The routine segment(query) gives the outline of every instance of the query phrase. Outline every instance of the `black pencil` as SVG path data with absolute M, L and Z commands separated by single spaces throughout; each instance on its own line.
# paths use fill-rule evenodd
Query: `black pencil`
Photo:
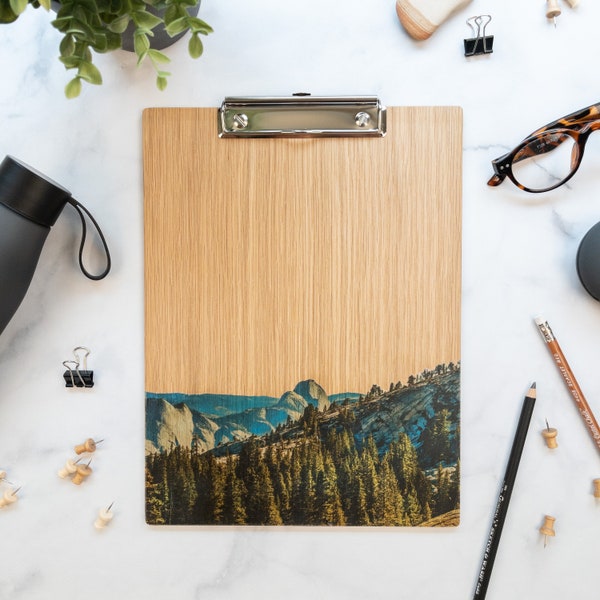
M 506 471 L 499 495 L 484 553 L 483 558 L 476 584 L 474 600 L 481 600 L 485 598 L 490 579 L 493 566 L 497 551 L 502 530 L 506 517 L 507 511 L 523 449 L 536 399 L 536 384 L 533 383 L 525 397 L 507 466 Z

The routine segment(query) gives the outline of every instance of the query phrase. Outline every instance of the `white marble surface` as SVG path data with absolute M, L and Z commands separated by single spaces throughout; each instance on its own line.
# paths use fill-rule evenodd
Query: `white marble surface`
M 598 75 L 600 4 L 586 0 L 574 11 L 564 1 L 556 29 L 546 21 L 544 2 L 476 0 L 426 42 L 416 43 L 407 36 L 396 19 L 393 0 L 309 0 L 293 3 L 276 0 L 204 0 L 201 15 L 215 28 L 198 63 L 186 57 L 185 42 L 170 48 L 173 74 L 166 93 L 156 91 L 150 68 L 136 69 L 134 57 L 121 52 L 97 58 L 105 79 L 102 88 L 86 88 L 79 99 L 67 102 L 62 91 L 69 77 L 57 59 L 58 34 L 48 26 L 49 15 L 31 9 L 13 26 L 0 26 L 0 155 L 14 154 L 62 183 L 90 208 L 102 225 L 113 251 L 114 269 L 107 281 L 90 283 L 76 270 L 78 220 L 68 208 L 52 231 L 28 295 L 0 340 L 0 465 L 22 488 L 18 505 L 0 512 L 0 599 L 99 598 L 261 599 L 470 598 L 523 396 L 531 381 L 538 381 L 538 401 L 487 598 L 561 599 L 595 595 L 600 509 L 592 495 L 592 479 L 600 476 L 600 459 L 531 320 L 538 313 L 548 318 L 593 408 L 600 414 L 599 350 L 600 305 L 581 289 L 573 263 L 580 238 L 600 217 L 600 138 L 591 137 L 581 170 L 567 187 L 533 198 L 507 183 L 495 189 L 486 186 L 491 160 L 544 123 L 599 100 Z M 298 91 L 326 94 L 376 93 L 388 105 L 461 105 L 464 109 L 464 195 L 462 365 L 462 523 L 454 530 L 369 529 L 326 530 L 151 528 L 144 523 L 143 472 L 144 424 L 141 110 L 149 106 L 217 106 L 226 94 L 284 95 Z M 89 485 L 76 488 L 55 476 L 74 443 L 87 436 L 106 438 Z M 71 393 L 61 385 L 62 363 L 80 343 L 93 349 L 89 360 L 99 384 L 85 393 Z M 494 17 L 487 31 L 495 35 L 494 55 L 468 60 L 462 55 L 462 39 L 470 35 L 464 19 L 484 12 Z M 545 549 L 537 530 L 545 513 L 555 515 L 557 535 Z M 547 451 L 539 434 L 546 417 L 559 431 L 559 449 Z M 92 527 L 97 510 L 114 501 L 115 519 L 101 534 Z

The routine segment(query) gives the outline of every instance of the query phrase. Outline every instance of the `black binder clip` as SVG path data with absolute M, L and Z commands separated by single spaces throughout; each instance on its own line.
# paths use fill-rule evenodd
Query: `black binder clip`
M 87 369 L 87 358 L 90 353 L 90 350 L 84 347 L 77 347 L 72 351 L 76 360 L 71 360 L 63 361 L 63 365 L 68 369 L 64 372 L 63 377 L 65 381 L 65 387 L 72 388 L 72 387 L 85 388 L 90 388 L 94 386 L 93 375 L 93 371 Z M 81 361 L 77 351 L 82 351 L 85 352 Z M 83 369 L 79 369 L 80 365 L 82 365 Z
M 485 30 L 492 18 L 490 15 L 480 15 L 469 18 L 466 22 L 471 28 L 475 37 L 464 40 L 464 54 L 466 57 L 485 54 L 489 54 L 493 52 L 494 35 L 486 36 Z

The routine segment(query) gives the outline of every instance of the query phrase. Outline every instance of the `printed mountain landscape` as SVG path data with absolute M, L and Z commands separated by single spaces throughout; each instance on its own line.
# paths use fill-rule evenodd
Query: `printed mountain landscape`
M 375 384 L 368 392 L 330 395 L 314 380 L 304 380 L 278 398 L 206 394 L 196 395 L 146 393 L 146 519 L 150 524 L 355 525 L 446 526 L 458 524 L 459 496 L 459 414 L 460 364 L 449 363 L 407 378 L 407 383 L 393 383 L 385 390 Z

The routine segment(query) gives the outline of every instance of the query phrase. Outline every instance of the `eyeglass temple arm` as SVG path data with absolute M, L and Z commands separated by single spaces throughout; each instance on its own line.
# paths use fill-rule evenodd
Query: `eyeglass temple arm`
M 525 139 L 532 137 L 553 129 L 566 128 L 578 130 L 590 121 L 596 120 L 600 118 L 600 102 L 574 112 L 557 120 L 551 122 L 539 128 L 526 137 Z

